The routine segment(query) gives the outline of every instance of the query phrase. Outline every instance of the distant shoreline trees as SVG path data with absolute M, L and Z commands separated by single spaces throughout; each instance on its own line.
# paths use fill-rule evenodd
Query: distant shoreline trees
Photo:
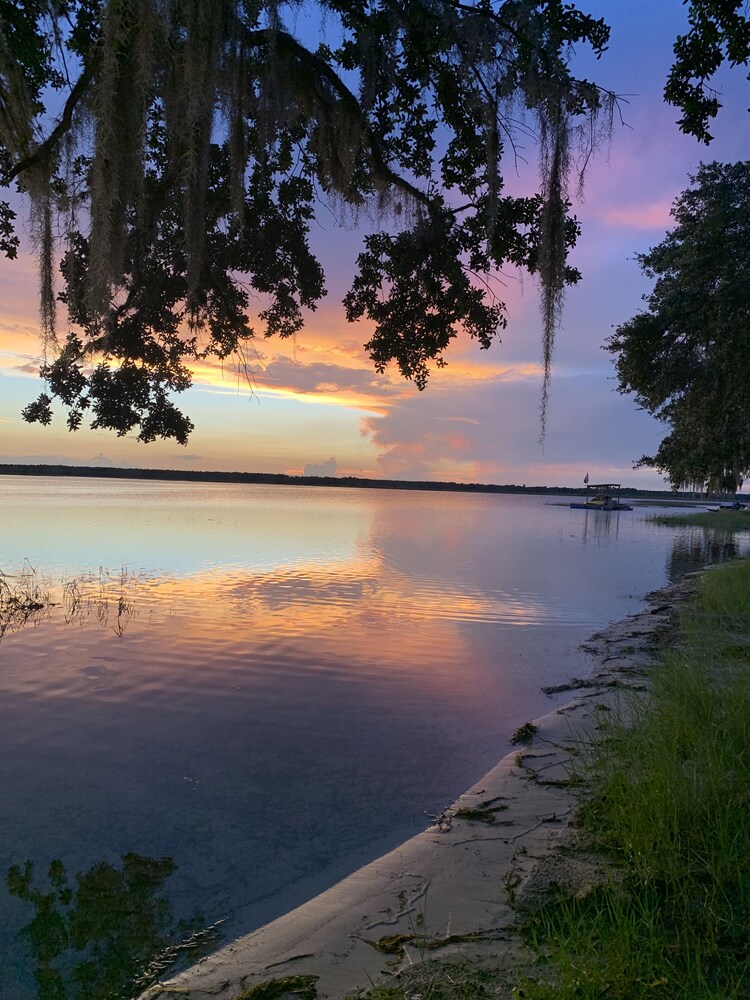
M 525 494 L 585 495 L 585 487 L 533 486 L 510 484 L 465 483 L 446 481 L 420 481 L 380 479 L 348 476 L 299 476 L 280 473 L 258 473 L 162 469 L 103 466 L 84 466 L 2 463 L 0 467 L 0 475 L 23 476 L 78 477 L 85 478 L 156 480 L 208 483 L 229 483 L 289 486 L 444 492 Z M 644 497 L 664 497 L 668 491 L 628 488 L 627 494 Z M 681 498 L 690 494 L 676 494 L 672 490 L 672 495 Z

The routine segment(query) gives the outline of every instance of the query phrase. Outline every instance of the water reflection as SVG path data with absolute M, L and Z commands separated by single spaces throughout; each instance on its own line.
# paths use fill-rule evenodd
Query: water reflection
M 10 867 L 5 883 L 12 896 L 33 907 L 33 916 L 20 931 L 19 938 L 27 943 L 38 1000 L 127 1000 L 145 988 L 188 953 L 193 959 L 216 938 L 216 926 L 202 929 L 200 916 L 175 924 L 163 886 L 176 867 L 171 857 L 152 858 L 132 853 L 122 856 L 120 868 L 103 861 L 76 875 L 72 883 L 61 860 L 52 861 L 42 885 L 35 881 L 32 861 Z
M 717 528 L 687 525 L 676 530 L 667 566 L 667 576 L 670 582 L 676 582 L 687 574 L 698 570 L 710 564 L 726 562 L 748 553 L 750 542 L 746 533 L 739 534 Z
M 584 546 L 590 538 L 598 540 L 611 536 L 619 537 L 620 511 L 590 511 L 586 510 L 584 514 L 583 522 L 582 539 Z
M 72 579 L 64 580 L 62 584 L 62 602 L 63 614 L 66 625 L 76 622 L 82 624 L 93 616 L 103 628 L 110 626 L 117 636 L 124 635 L 127 625 L 136 614 L 136 592 L 139 580 L 138 575 L 123 568 L 117 574 L 104 567 L 100 567 L 97 574 L 88 573 Z
M 41 623 L 50 621 L 56 608 L 61 608 L 65 625 L 77 624 L 82 626 L 93 617 L 103 627 L 111 627 L 116 636 L 123 636 L 130 620 L 137 614 L 135 596 L 138 578 L 123 568 L 117 575 L 100 566 L 98 574 L 87 573 L 72 579 L 63 579 L 56 584 L 46 579 L 25 559 L 22 567 L 17 574 L 7 574 L 0 570 L 0 638 L 18 632 L 28 626 L 38 627 Z
M 2 570 L 12 573 L 27 554 L 54 583 L 53 607 L 38 627 L 7 632 L 0 648 L 0 856 L 32 859 L 40 873 L 58 856 L 69 871 L 88 871 L 100 857 L 173 857 L 177 868 L 159 891 L 181 918 L 200 907 L 210 922 L 227 915 L 227 934 L 240 934 L 280 914 L 424 826 L 425 813 L 436 813 L 507 753 L 511 732 L 553 704 L 539 691 L 589 669 L 579 645 L 598 627 L 640 609 L 642 593 L 664 585 L 671 560 L 677 573 L 678 538 L 633 513 L 593 515 L 539 498 L 373 491 L 60 481 L 11 484 L 2 480 L 0 494 L 5 527 Z M 28 901 L 0 893 L 0 953 L 13 957 Z M 0 963 L 0 996 L 18 1000 L 12 970 Z M 76 964 L 60 955 L 54 968 Z M 693 545 L 690 561 L 705 558 Z
M 677 582 L 686 575 L 712 564 L 726 562 L 747 554 L 750 550 L 750 529 L 729 530 L 720 526 L 682 525 L 651 523 L 648 514 L 646 520 L 651 530 L 672 536 L 666 562 L 666 578 L 671 583 Z M 581 526 L 581 542 L 584 547 L 591 541 L 606 546 L 620 537 L 620 512 L 585 511 Z M 625 512 L 622 516 L 632 523 L 633 515 Z M 628 544 L 632 543 L 632 536 L 628 536 Z

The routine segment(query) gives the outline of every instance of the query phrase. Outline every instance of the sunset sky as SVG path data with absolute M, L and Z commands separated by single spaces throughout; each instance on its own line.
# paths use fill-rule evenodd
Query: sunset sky
M 235 365 L 196 371 L 195 385 L 180 402 L 197 426 L 186 448 L 169 441 L 142 446 L 135 439 L 86 429 L 70 435 L 60 417 L 48 428 L 23 423 L 19 410 L 40 392 L 35 264 L 26 252 L 16 261 L 0 260 L 0 461 L 321 474 L 542 485 L 579 485 L 585 477 L 654 488 L 665 485 L 657 472 L 631 469 L 635 459 L 655 450 L 665 429 L 614 391 L 612 358 L 600 347 L 613 328 L 637 312 L 649 287 L 632 258 L 660 241 L 670 224 L 669 208 L 701 160 L 735 161 L 750 156 L 750 87 L 742 68 L 721 73 L 718 84 L 724 107 L 711 129 L 716 140 L 708 147 L 678 133 L 678 111 L 663 104 L 661 95 L 675 36 L 687 28 L 682 0 L 582 1 L 581 5 L 613 26 L 610 47 L 600 61 L 582 57 L 580 72 L 624 96 L 624 125 L 616 124 L 610 148 L 600 149 L 588 173 L 584 201 L 575 208 L 584 229 L 573 261 L 583 273 L 583 281 L 569 292 L 556 345 L 546 440 L 539 444 L 540 324 L 535 281 L 509 272 L 505 279 L 509 324 L 500 342 L 485 352 L 466 339 L 455 343 L 444 371 L 436 372 L 422 394 L 393 371 L 379 377 L 360 347 L 371 335 L 366 323 L 346 324 L 340 301 L 350 284 L 361 235 L 339 224 L 333 213 L 321 213 L 312 239 L 327 271 L 328 294 L 294 341 L 260 340 L 248 364 L 255 374 L 251 388 Z M 536 177 L 536 151 L 529 145 L 528 164 L 515 176 L 512 160 L 505 165 L 510 190 L 529 191 Z

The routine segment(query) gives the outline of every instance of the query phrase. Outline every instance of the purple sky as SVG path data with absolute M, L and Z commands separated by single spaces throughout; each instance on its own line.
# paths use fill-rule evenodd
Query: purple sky
M 661 94 L 675 36 L 687 27 L 681 0 L 610 2 L 593 0 L 580 5 L 613 25 L 610 47 L 600 61 L 581 56 L 579 72 L 626 97 L 624 126 L 616 125 L 610 148 L 601 148 L 587 175 L 584 201 L 575 207 L 584 230 L 573 260 L 583 273 L 583 281 L 569 292 L 556 345 L 546 440 L 539 445 L 540 325 L 536 286 L 532 278 L 510 274 L 505 278 L 510 327 L 488 353 L 468 341 L 455 344 L 447 365 L 420 394 L 393 371 L 377 377 L 360 348 L 370 335 L 367 324 L 346 325 L 339 301 L 349 285 L 361 235 L 339 224 L 333 212 L 321 214 L 315 234 L 316 248 L 327 270 L 329 294 L 294 341 L 263 341 L 250 364 L 256 375 L 252 391 L 230 364 L 223 371 L 196 371 L 196 385 L 181 401 L 197 426 L 186 449 L 165 441 L 143 446 L 132 439 L 84 429 L 71 436 L 60 419 L 47 428 L 22 422 L 19 409 L 39 392 L 35 269 L 30 257 L 0 263 L 0 461 L 9 461 L 328 474 L 546 485 L 579 485 L 584 475 L 634 486 L 663 486 L 658 472 L 632 469 L 633 461 L 655 449 L 665 430 L 614 389 L 612 359 L 600 346 L 615 326 L 637 312 L 649 287 L 632 258 L 661 240 L 670 223 L 669 208 L 700 161 L 747 159 L 750 142 L 749 87 L 744 70 L 723 71 L 717 81 L 724 107 L 712 130 L 716 140 L 708 147 L 680 134 L 675 123 L 680 112 L 663 104 Z M 514 178 L 512 162 L 506 165 L 510 184 L 527 191 L 536 178 L 535 150 L 528 148 L 528 165 Z

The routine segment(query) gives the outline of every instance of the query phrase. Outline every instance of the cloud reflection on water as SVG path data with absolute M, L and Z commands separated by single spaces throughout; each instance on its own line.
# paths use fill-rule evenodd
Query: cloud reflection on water
M 595 629 L 640 607 L 640 596 L 696 560 L 730 551 L 687 539 L 687 557 L 678 556 L 674 531 L 649 525 L 638 511 L 596 519 L 547 498 L 107 481 L 0 481 L 8 528 L 2 570 L 10 571 L 28 555 L 49 580 L 77 579 L 88 572 L 95 605 L 100 571 L 110 570 L 112 612 L 124 601 L 134 609 L 121 635 L 95 614 L 66 623 L 62 602 L 42 626 L 4 637 L 0 665 L 0 848 L 7 858 L 30 858 L 44 870 L 59 856 L 70 871 L 131 852 L 176 860 L 170 895 L 181 915 L 201 906 L 209 922 L 227 915 L 229 934 L 255 927 L 416 830 L 504 754 L 511 731 L 552 704 L 539 691 L 588 668 L 578 645 Z M 24 918 L 0 899 L 0 951 Z

